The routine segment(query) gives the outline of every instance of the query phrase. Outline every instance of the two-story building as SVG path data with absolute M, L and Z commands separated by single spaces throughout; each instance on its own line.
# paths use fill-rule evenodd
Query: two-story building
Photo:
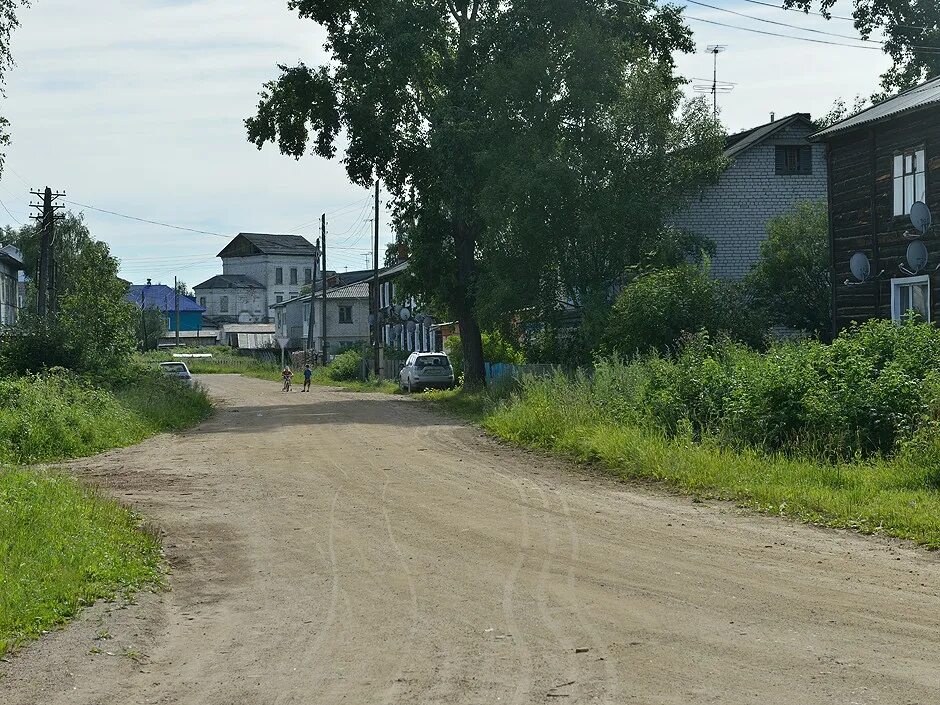
M 326 293 L 326 342 L 331 356 L 346 348 L 368 344 L 370 339 L 369 311 L 369 283 L 363 281 L 329 288 Z M 313 307 L 313 349 L 318 352 L 323 350 L 324 335 L 322 314 L 323 294 L 321 290 L 313 296 L 309 294 L 274 304 L 276 331 L 276 337 L 289 339 L 287 348 L 294 350 L 305 349 L 307 344 L 312 301 Z
M 0 329 L 14 325 L 16 321 L 21 304 L 19 293 L 19 272 L 23 269 L 22 254 L 15 248 L 11 246 L 2 246 L 0 250 Z
M 817 130 L 808 113 L 797 113 L 727 137 L 724 155 L 731 163 L 715 184 L 704 191 L 688 208 L 672 220 L 672 225 L 706 237 L 717 245 L 711 262 L 712 274 L 723 279 L 739 279 L 748 273 L 759 257 L 760 244 L 767 239 L 767 222 L 787 212 L 801 202 L 825 200 L 827 183 L 825 151 L 821 145 L 809 143 L 808 137 Z
M 311 286 L 316 278 L 317 248 L 302 236 L 254 233 L 240 233 L 218 254 L 223 266 L 223 273 L 194 287 L 199 304 L 206 309 L 206 315 L 217 322 L 271 322 L 274 316 L 272 307 L 276 304 L 300 296 L 302 286 Z
M 825 145 L 829 177 L 829 225 L 833 290 L 833 329 L 835 334 L 853 322 L 877 317 L 904 320 L 912 309 L 927 322 L 940 318 L 940 305 L 935 291 L 940 263 L 940 242 L 936 236 L 937 226 L 926 227 L 925 213 L 930 213 L 934 222 L 940 215 L 940 78 L 935 78 L 818 132 L 812 139 Z

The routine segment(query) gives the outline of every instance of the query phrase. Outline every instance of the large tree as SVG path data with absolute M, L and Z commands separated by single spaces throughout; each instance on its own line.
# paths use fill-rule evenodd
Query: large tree
M 571 217 L 596 234 L 605 229 L 614 249 L 634 250 L 637 244 L 623 241 L 625 230 L 603 211 L 627 193 L 622 179 L 608 179 L 620 168 L 633 169 L 632 184 L 641 183 L 648 167 L 670 148 L 679 155 L 684 143 L 652 145 L 674 112 L 676 80 L 672 76 L 672 52 L 693 50 L 691 37 L 676 6 L 660 6 L 649 0 L 622 2 L 615 0 L 288 0 L 292 10 L 326 27 L 330 63 L 317 68 L 281 66 L 281 77 L 265 85 L 256 115 L 247 120 L 248 138 L 259 147 L 275 141 L 283 152 L 300 159 L 311 143 L 313 153 L 332 158 L 341 132 L 346 140 L 345 163 L 350 179 L 364 186 L 381 177 L 389 191 L 395 219 L 412 224 L 407 237 L 412 267 L 429 299 L 442 303 L 460 320 L 467 385 L 483 380 L 483 357 L 480 326 L 480 293 L 489 294 L 480 275 L 491 255 L 516 258 L 520 276 L 539 271 L 529 263 L 546 260 L 542 238 L 535 238 L 544 204 L 553 204 L 553 231 L 557 233 L 558 201 L 590 197 Z M 639 105 L 643 80 L 664 89 L 645 96 L 658 110 L 652 125 L 645 121 L 654 109 Z M 526 198 L 527 184 L 539 177 L 538 165 L 544 162 L 551 171 L 543 188 L 533 183 L 534 199 Z M 511 199 L 499 197 L 516 180 Z M 574 257 L 587 256 L 588 242 Z M 577 168 L 582 158 L 591 160 L 587 168 Z M 634 101 L 632 120 L 625 101 Z M 598 169 L 606 154 L 607 168 Z M 557 273 L 557 262 L 547 263 Z
M 882 77 L 882 86 L 885 92 L 890 94 L 917 84 L 925 79 L 940 75 L 940 4 L 935 0 L 853 0 L 854 8 L 852 15 L 855 27 L 865 39 L 884 35 L 884 51 L 892 58 L 893 66 Z M 817 6 L 826 18 L 832 17 L 832 10 L 838 0 L 783 0 L 783 7 L 798 8 L 808 12 Z

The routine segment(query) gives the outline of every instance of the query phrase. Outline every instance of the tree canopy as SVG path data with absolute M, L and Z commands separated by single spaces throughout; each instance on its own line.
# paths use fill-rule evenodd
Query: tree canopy
M 5 86 L 7 72 L 14 66 L 14 62 L 10 45 L 13 32 L 19 27 L 19 22 L 17 12 L 21 7 L 28 7 L 31 0 L 0 0 L 0 95 L 4 95 L 2 86 Z M 1 174 L 4 161 L 4 148 L 10 145 L 9 122 L 7 118 L 0 116 L 0 172 Z
M 297 159 L 309 151 L 333 158 L 341 133 L 346 142 L 344 160 L 350 180 L 365 187 L 380 177 L 389 193 L 394 220 L 408 223 L 406 242 L 411 258 L 410 271 L 428 296 L 460 319 L 467 381 L 471 385 L 483 378 L 480 318 L 537 296 L 544 301 L 571 294 L 596 298 L 658 231 L 663 213 L 682 198 L 683 184 L 693 185 L 719 172 L 720 135 L 700 103 L 678 113 L 680 80 L 673 75 L 672 53 L 695 48 L 678 7 L 645 0 L 630 3 L 596 0 L 288 0 L 292 10 L 326 27 L 330 63 L 319 67 L 281 65 L 281 77 L 264 85 L 256 115 L 245 121 L 249 139 L 260 148 L 269 141 Z
M 893 66 L 882 77 L 882 86 L 885 92 L 891 93 L 914 86 L 926 79 L 940 75 L 940 4 L 935 0 L 853 0 L 854 8 L 852 15 L 855 27 L 863 38 L 878 38 L 880 33 L 884 34 L 884 51 L 892 58 Z M 823 15 L 830 19 L 837 0 L 784 0 L 784 7 L 801 9 L 808 12 L 817 6 Z

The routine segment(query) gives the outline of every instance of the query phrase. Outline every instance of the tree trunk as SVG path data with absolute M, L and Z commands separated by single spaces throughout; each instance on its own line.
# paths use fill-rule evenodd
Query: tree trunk
M 479 324 L 476 318 L 474 283 L 476 273 L 475 250 L 475 235 L 472 227 L 464 223 L 457 223 L 455 230 L 455 245 L 458 273 L 458 301 L 455 307 L 459 318 L 460 332 L 464 361 L 464 388 L 468 390 L 480 389 L 485 386 L 485 372 L 481 332 Z

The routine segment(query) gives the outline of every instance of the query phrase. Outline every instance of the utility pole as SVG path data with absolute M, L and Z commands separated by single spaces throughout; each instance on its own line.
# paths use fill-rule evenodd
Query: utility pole
M 316 280 L 316 274 L 320 268 L 321 246 L 321 241 L 318 237 L 316 244 L 316 252 L 314 256 L 314 267 L 310 290 L 310 302 L 308 316 L 308 322 L 307 351 L 308 355 L 315 355 L 314 342 L 315 308 Z
M 380 377 L 380 366 L 381 358 L 380 354 L 381 344 L 380 304 L 378 275 L 379 239 L 379 208 L 380 186 L 378 178 L 376 178 L 375 185 L 374 222 L 373 274 L 373 295 L 372 299 L 374 351 L 373 355 L 374 373 L 377 381 Z
M 32 195 L 42 199 L 42 203 L 30 203 L 31 207 L 37 208 L 41 213 L 30 217 L 40 223 L 40 249 L 39 264 L 37 276 L 37 313 L 40 318 L 44 318 L 47 313 L 54 313 L 57 305 L 55 293 L 55 265 L 54 260 L 55 222 L 65 217 L 55 212 L 65 207 L 54 202 L 67 194 L 61 193 L 53 193 L 50 187 L 46 187 L 44 191 L 30 191 Z
M 177 277 L 174 277 L 175 307 L 175 341 L 176 347 L 180 347 L 180 318 L 179 295 L 179 286 Z
M 326 318 L 327 308 L 327 255 L 326 222 L 326 214 L 324 213 L 321 218 L 322 268 L 323 266 L 322 285 L 321 318 L 322 350 L 322 357 L 324 367 L 328 362 L 327 322 Z

